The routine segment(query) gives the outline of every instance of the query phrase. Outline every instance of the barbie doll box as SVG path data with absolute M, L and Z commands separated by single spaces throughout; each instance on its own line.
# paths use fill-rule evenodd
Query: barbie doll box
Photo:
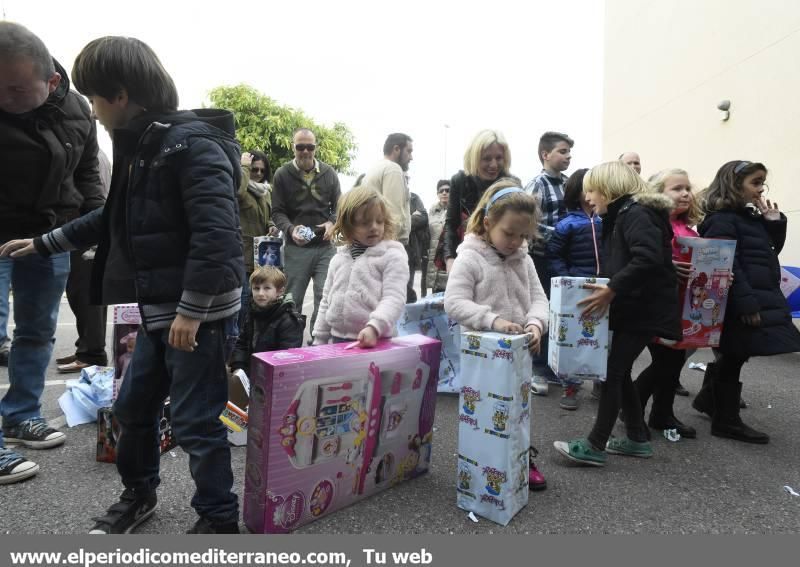
M 719 346 L 728 295 L 732 281 L 731 277 L 736 244 L 735 240 L 711 239 L 692 237 L 678 237 L 677 242 L 680 247 L 680 261 L 691 262 L 693 272 L 686 286 L 681 288 L 682 330 L 684 339 L 676 343 L 660 339 L 661 343 L 672 348 L 681 349 L 713 347 Z
M 586 284 L 607 284 L 609 280 L 605 278 L 573 277 L 554 277 L 551 281 L 551 291 L 549 311 L 549 330 L 548 365 L 561 380 L 571 379 L 605 381 L 609 343 L 609 319 L 607 311 L 603 316 L 582 315 L 583 306 L 577 306 L 578 302 L 590 296 L 594 290 L 585 288 Z
M 492 332 L 467 332 L 461 336 L 461 390 L 459 398 L 458 457 L 456 486 L 458 507 L 477 514 L 505 526 L 528 503 L 528 458 L 530 442 L 530 393 L 531 359 L 527 345 L 528 335 L 508 335 Z
M 380 491 L 425 473 L 430 465 L 432 436 L 441 345 L 439 341 L 418 334 L 381 341 L 372 349 L 351 348 L 345 343 L 254 354 L 252 364 L 243 515 L 246 526 L 253 533 L 286 533 Z
M 441 356 L 438 379 L 438 392 L 453 393 L 459 393 L 458 371 L 459 367 L 460 333 L 460 326 L 448 317 L 444 309 L 444 293 L 438 293 L 427 296 L 412 304 L 407 304 L 404 316 L 397 324 L 398 335 L 403 336 L 413 334 L 420 334 L 437 339 L 442 342 Z
M 138 329 L 141 322 L 141 315 L 137 304 L 123 304 L 114 306 L 112 322 L 113 322 L 112 344 L 115 371 L 113 383 L 112 400 L 117 400 L 120 387 L 134 350 Z

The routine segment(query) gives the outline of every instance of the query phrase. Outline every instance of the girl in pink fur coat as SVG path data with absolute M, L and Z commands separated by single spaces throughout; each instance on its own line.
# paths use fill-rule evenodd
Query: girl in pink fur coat
M 360 347 L 373 347 L 379 339 L 393 336 L 398 321 L 404 312 L 409 271 L 407 254 L 402 244 L 394 240 L 397 226 L 388 209 L 387 203 L 377 191 L 360 185 L 340 197 L 337 220 L 332 233 L 337 242 L 343 243 L 330 263 L 317 318 L 313 332 L 315 345 L 328 343 L 357 341 Z
M 449 316 L 460 324 L 464 330 L 493 331 L 509 334 L 527 333 L 530 337 L 529 348 L 534 353 L 539 351 L 542 334 L 548 329 L 548 301 L 528 252 L 527 242 L 537 234 L 538 208 L 535 198 L 524 192 L 516 181 L 505 178 L 494 183 L 486 191 L 469 219 L 464 240 L 457 250 L 457 255 L 448 279 L 445 295 L 445 309 Z M 529 486 L 533 491 L 546 488 L 545 480 L 531 459 L 537 452 L 532 448 L 529 464 Z

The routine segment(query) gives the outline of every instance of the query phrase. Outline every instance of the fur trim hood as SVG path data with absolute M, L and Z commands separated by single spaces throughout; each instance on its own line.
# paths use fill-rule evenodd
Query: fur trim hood
M 661 193 L 650 192 L 636 194 L 633 198 L 634 201 L 646 207 L 656 210 L 663 210 L 670 214 L 675 206 L 673 201 L 667 196 Z

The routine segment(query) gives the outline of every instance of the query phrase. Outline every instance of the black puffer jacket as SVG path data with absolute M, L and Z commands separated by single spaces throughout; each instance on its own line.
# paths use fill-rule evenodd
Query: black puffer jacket
M 256 353 L 288 349 L 301 347 L 305 325 L 305 316 L 299 313 L 292 298 L 291 294 L 286 294 L 278 301 L 263 308 L 256 305 L 252 302 L 247 320 L 239 336 L 231 358 L 230 366 L 232 370 L 242 369 L 249 374 L 251 355 Z
M 604 273 L 610 278 L 609 287 L 617 293 L 610 309 L 610 326 L 612 330 L 640 333 L 650 336 L 678 340 L 682 338 L 677 275 L 673 266 L 671 241 L 673 234 L 668 216 L 674 205 L 668 197 L 654 193 L 643 193 L 635 197 L 625 196 L 610 204 L 603 218 Z
M 34 241 L 38 251 L 44 254 L 82 248 L 99 243 L 93 267 L 91 290 L 93 303 L 104 304 L 103 296 L 108 290 L 106 266 L 120 266 L 134 280 L 136 301 L 140 304 L 146 327 L 152 329 L 169 326 L 176 313 L 205 321 L 220 320 L 239 311 L 244 268 L 236 193 L 241 176 L 239 147 L 234 138 L 233 116 L 230 112 L 205 109 L 158 116 L 144 115 L 136 118 L 126 129 L 114 131 L 114 171 L 107 205 Z
M 740 210 L 726 210 L 710 213 L 699 226 L 699 233 L 702 237 L 711 238 L 731 239 L 737 242 L 733 268 L 734 278 L 727 304 L 720 347 L 724 353 L 744 356 L 781 354 L 800 350 L 800 334 L 792 322 L 791 314 L 780 288 L 780 268 L 778 257 L 786 239 L 787 219 L 783 214 L 780 220 L 766 221 L 755 209 L 745 208 Z M 761 326 L 756 328 L 745 325 L 741 320 L 741 315 L 751 315 L 756 313 L 760 314 Z
M 463 236 L 458 234 L 462 223 L 466 226 L 466 220 L 473 212 L 484 193 L 495 181 L 486 181 L 477 176 L 468 175 L 462 170 L 452 176 L 450 184 L 450 195 L 443 233 L 444 242 L 443 246 L 445 259 L 455 258 L 458 246 L 463 240 Z
M 14 115 L 0 111 L 0 243 L 15 238 L 33 237 L 48 231 L 79 215 L 104 206 L 103 188 L 98 169 L 96 127 L 89 108 L 84 99 L 70 89 L 66 71 L 54 60 L 56 69 L 61 75 L 61 82 L 42 106 L 24 115 Z

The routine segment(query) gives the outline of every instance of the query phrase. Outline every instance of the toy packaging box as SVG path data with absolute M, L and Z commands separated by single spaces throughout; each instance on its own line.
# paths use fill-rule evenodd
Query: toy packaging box
M 607 284 L 609 280 L 605 278 L 577 277 L 552 277 L 551 282 L 551 292 L 549 310 L 549 331 L 548 364 L 555 374 L 563 381 L 570 379 L 605 381 L 607 373 L 607 363 L 610 337 L 608 312 L 601 317 L 582 315 L 583 306 L 577 306 L 578 302 L 590 296 L 593 290 L 585 288 L 585 284 Z
M 254 266 L 274 266 L 279 268 L 283 268 L 283 239 L 279 237 L 267 236 L 258 236 L 253 238 Z
M 530 442 L 530 395 L 531 357 L 526 344 L 528 335 L 509 336 L 493 332 L 478 333 L 470 332 L 461 335 L 461 389 L 459 399 L 457 490 L 457 506 L 505 526 L 528 502 L 528 458 Z
M 460 335 L 460 326 L 448 317 L 444 309 L 444 293 L 438 293 L 427 296 L 416 303 L 406 305 L 405 315 L 398 323 L 397 328 L 399 337 L 414 334 L 421 334 L 441 341 L 442 347 L 438 381 L 438 393 L 458 393 L 460 388 L 458 379 L 459 365 Z
M 116 463 L 116 446 L 119 435 L 119 427 L 111 407 L 106 407 L 98 410 L 98 419 L 96 461 L 101 462 Z M 170 407 L 167 402 L 162 411 L 159 426 L 159 437 L 160 451 L 162 455 L 176 447 L 177 443 L 173 435 L 170 419 Z
M 243 518 L 248 529 L 255 533 L 286 533 L 382 490 L 427 472 L 430 463 L 432 436 L 441 345 L 439 341 L 418 334 L 381 341 L 372 349 L 349 348 L 345 343 L 254 354 L 252 361 Z
M 113 316 L 112 348 L 114 355 L 115 374 L 113 383 L 112 400 L 116 400 L 124 376 L 131 359 L 135 347 L 137 334 L 141 323 L 141 315 L 137 304 L 114 305 Z
M 241 369 L 228 375 L 228 383 L 229 399 L 224 410 L 220 416 L 220 420 L 224 423 L 228 431 L 228 441 L 235 446 L 243 446 L 247 445 L 248 410 L 250 389 L 249 378 Z
M 682 292 L 681 298 L 683 339 L 678 342 L 658 340 L 663 344 L 672 348 L 681 349 L 713 347 L 719 346 L 729 289 L 732 283 L 731 276 L 735 252 L 736 240 L 710 239 L 694 237 L 678 237 L 677 241 L 680 246 L 680 261 L 691 262 L 693 270 L 693 275 Z

